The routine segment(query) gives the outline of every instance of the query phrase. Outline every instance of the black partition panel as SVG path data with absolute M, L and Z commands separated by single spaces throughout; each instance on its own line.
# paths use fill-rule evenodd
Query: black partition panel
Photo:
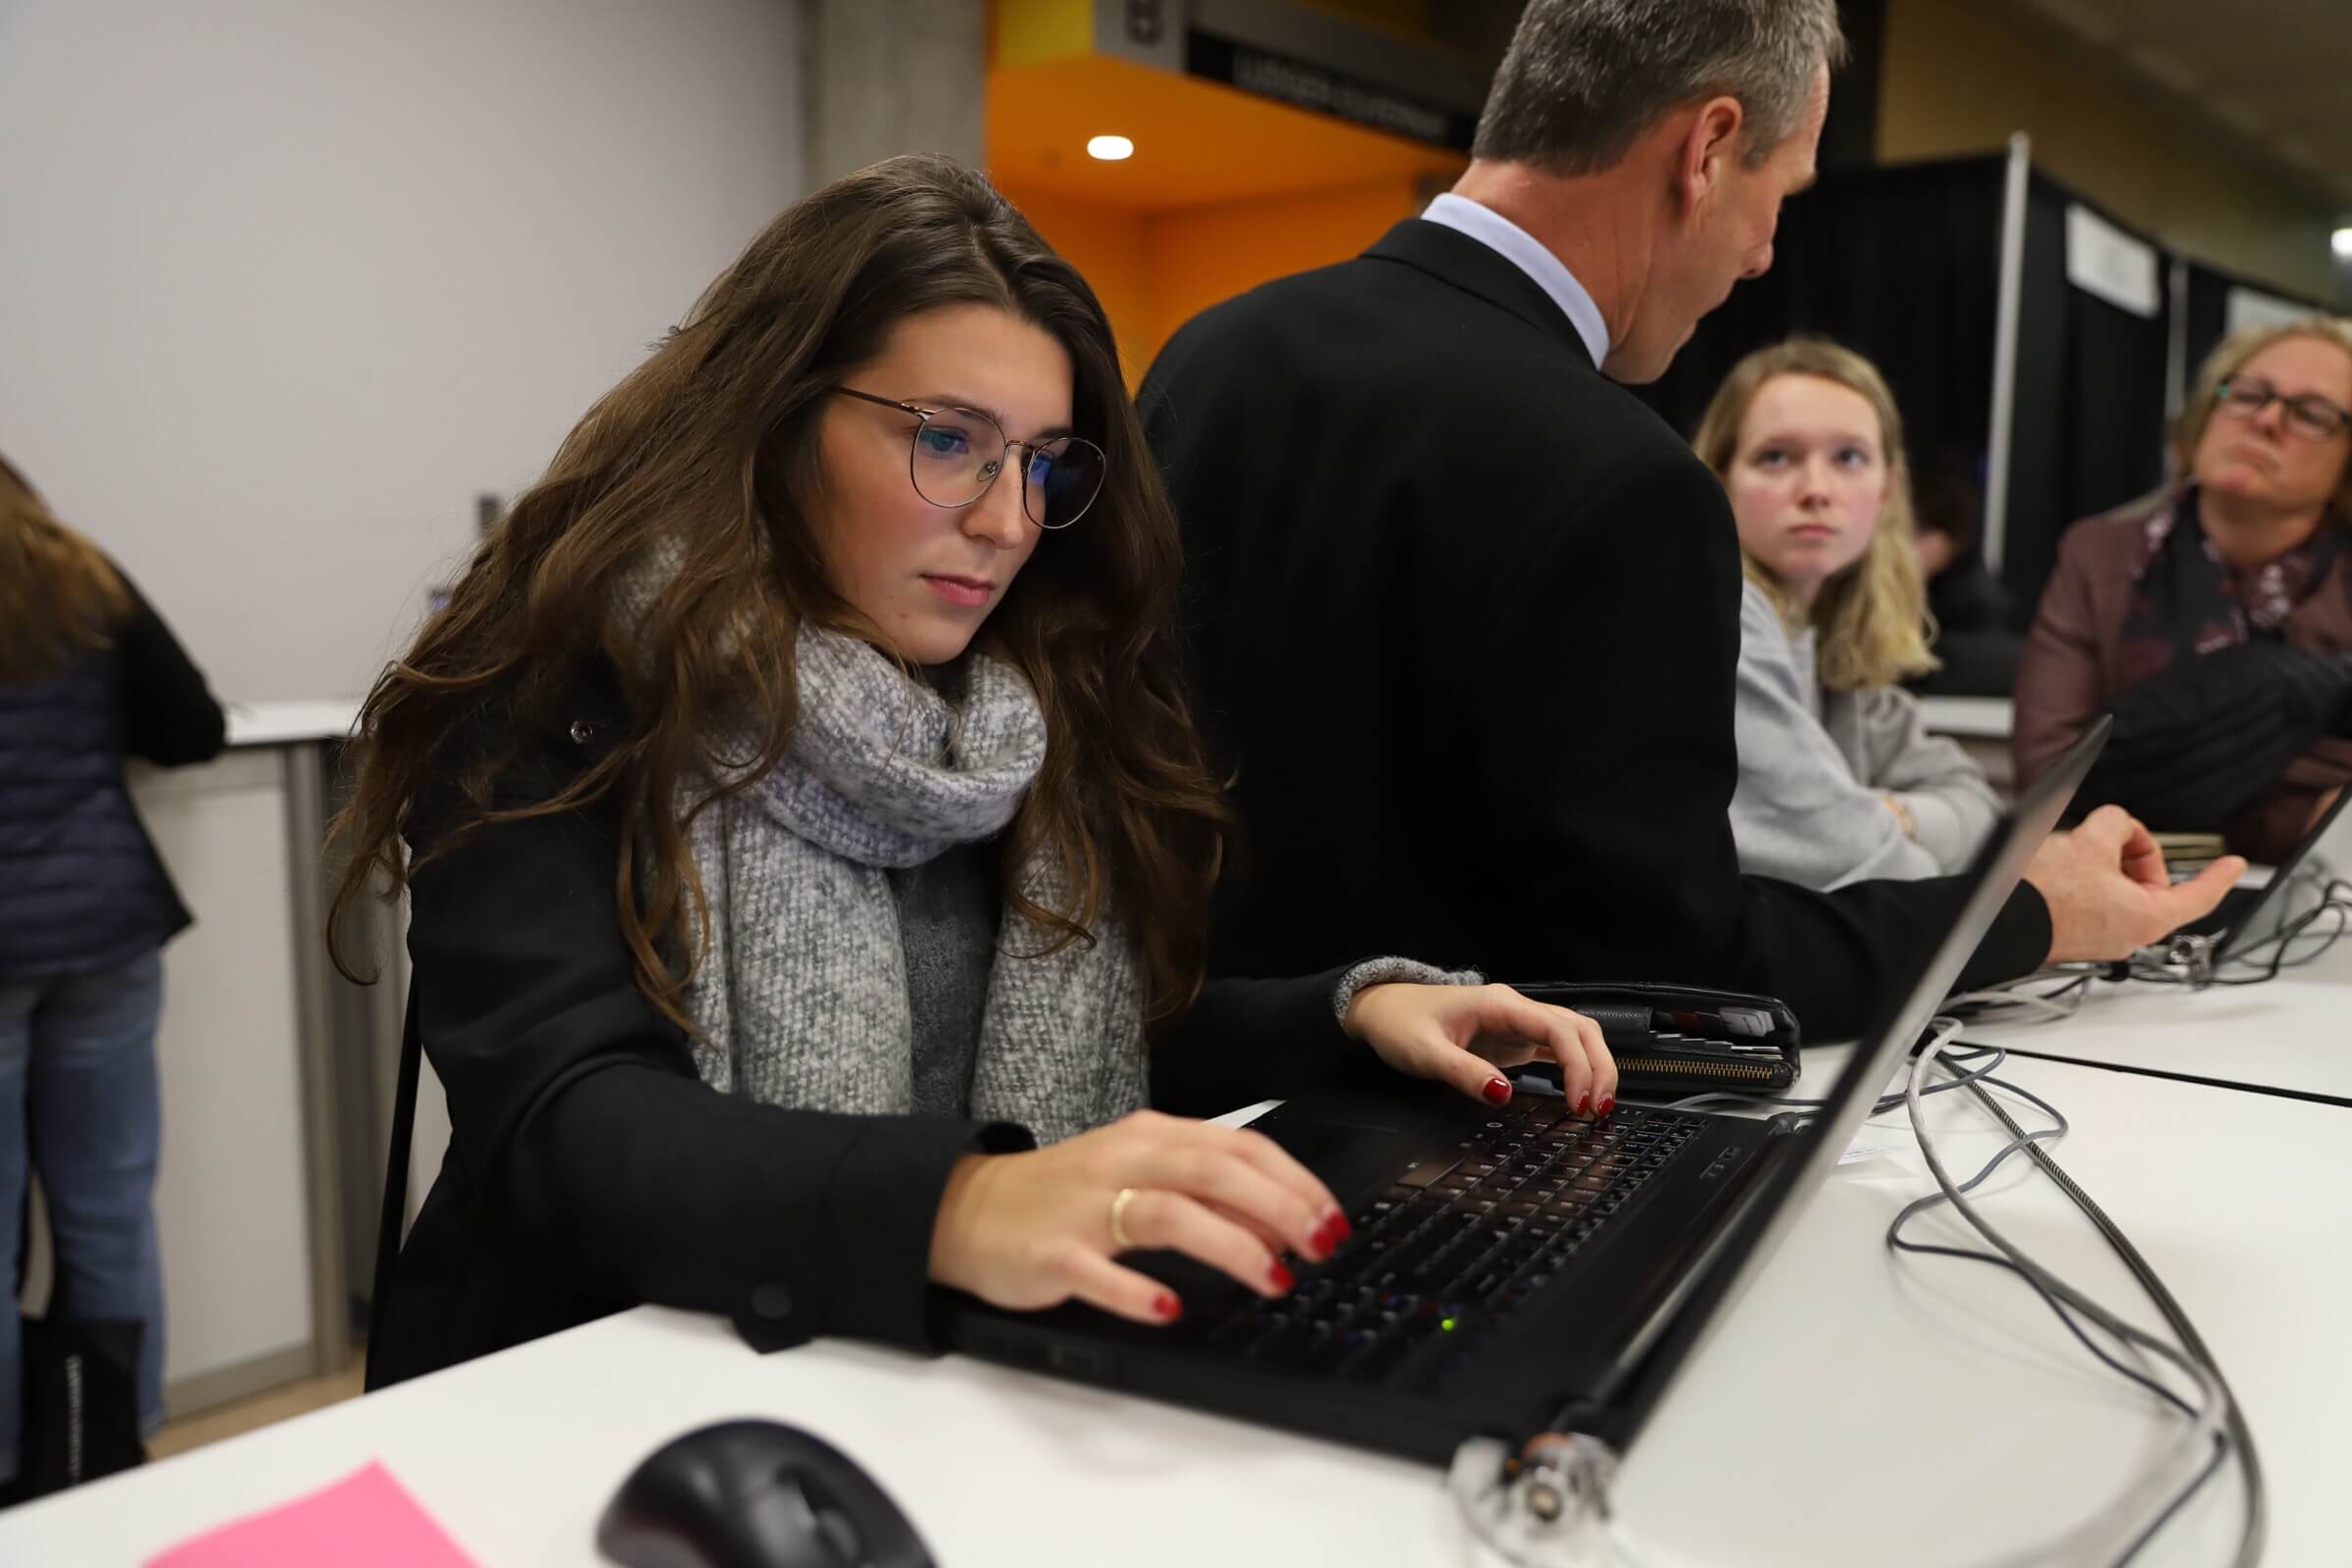
M 1887 375 L 1905 416 L 1914 458 L 1949 449 L 1982 469 L 1986 441 L 1997 299 L 2002 159 L 1982 158 L 1840 172 L 1788 202 L 1783 214 L 1772 270 L 1739 285 L 1725 305 L 1703 319 L 1664 378 L 1637 391 L 1681 432 L 1691 434 L 1724 374 L 1745 354 L 1798 331 L 1826 334 L 1872 358 Z
M 2145 318 L 2073 285 L 2068 269 L 2067 212 L 2078 203 L 2153 247 L 2153 243 L 2038 172 L 2029 179 L 2002 579 L 2018 623 L 2028 622 L 2056 561 L 2059 535 L 2075 520 L 2114 508 L 2154 488 L 2162 479 L 2170 327 L 2169 259 L 2157 252 L 2158 309 Z
M 1955 512 L 1981 522 L 1988 472 L 2007 159 L 1987 157 L 1836 172 L 1786 206 L 1772 270 L 1740 286 L 1697 329 L 1665 377 L 1638 392 L 1679 431 L 1691 433 L 1724 374 L 1746 353 L 1800 330 L 1828 335 L 1869 356 L 1886 371 L 1902 410 L 1925 511 Z M 2015 630 L 2030 623 L 2067 524 L 2143 494 L 2161 481 L 2170 338 L 2170 258 L 2158 252 L 2158 312 L 2144 318 L 2072 285 L 2068 269 L 2067 211 L 2082 199 L 2038 172 L 2027 184 L 2001 576 Z
M 1665 377 L 1637 391 L 1682 433 L 1691 435 L 1722 378 L 1745 354 L 1800 331 L 1829 336 L 1870 357 L 1886 372 L 1904 416 L 1908 451 L 1926 511 L 1948 512 L 1973 534 L 1982 522 L 1997 313 L 1999 245 L 2004 159 L 1985 157 L 1833 172 L 1785 207 L 1771 271 L 1739 285 L 1725 305 L 1703 320 Z

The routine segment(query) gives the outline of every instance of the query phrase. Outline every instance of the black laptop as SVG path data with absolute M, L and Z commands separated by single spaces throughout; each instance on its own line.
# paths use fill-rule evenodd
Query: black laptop
M 2179 934 L 2202 935 L 2211 939 L 2213 960 L 2220 963 L 2276 935 L 2283 924 L 2291 902 L 2289 886 L 2307 858 L 2352 802 L 2352 789 L 2344 791 L 2260 887 L 2232 888 L 2209 915 L 2183 926 Z
M 1518 1441 L 1544 1431 L 1582 1431 L 1624 1450 L 1714 1310 L 1831 1167 L 1935 1012 L 2106 739 L 2104 720 L 2021 799 L 1974 861 L 1965 908 L 1935 955 L 1891 985 L 1880 1017 L 1812 1119 L 1722 1116 L 1623 1104 L 1600 1120 L 1573 1117 L 1560 1098 L 1524 1089 L 1500 1111 L 1480 1110 L 1453 1091 L 1382 1073 L 1293 1099 L 1253 1123 L 1317 1172 L 1349 1210 L 1354 1234 L 1328 1262 L 1299 1268 L 1296 1292 L 1270 1301 L 1175 1253 L 1137 1254 L 1127 1260 L 1179 1289 L 1188 1306 L 1183 1323 L 1153 1330 L 1077 1304 L 1042 1314 L 1007 1313 L 960 1297 L 949 1310 L 948 1341 L 972 1355 L 1443 1464 L 1471 1436 Z

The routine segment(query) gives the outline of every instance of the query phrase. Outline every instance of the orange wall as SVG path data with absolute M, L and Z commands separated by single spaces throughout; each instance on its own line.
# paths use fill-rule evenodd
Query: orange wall
M 1023 211 L 1044 237 L 1084 274 L 1101 299 L 1118 340 L 1130 387 L 1137 384 L 1171 333 L 1200 311 L 1267 280 L 1352 257 L 1377 239 L 1391 224 L 1416 211 L 1412 181 L 1396 177 L 1371 184 L 1235 203 L 1142 212 L 1080 202 L 1000 179 L 1004 195 Z
M 1418 211 L 1412 179 L 1398 177 L 1371 184 L 1224 205 L 1162 211 L 1151 214 L 1146 223 L 1144 253 L 1152 317 L 1147 362 L 1184 322 L 1202 310 L 1274 278 L 1351 258 L 1377 240 L 1391 225 Z
M 999 189 L 1026 216 L 1042 236 L 1083 274 L 1100 299 L 1115 334 L 1130 387 L 1139 383 L 1157 343 L 1145 255 L 1146 213 L 1094 204 L 1028 188 L 999 176 Z

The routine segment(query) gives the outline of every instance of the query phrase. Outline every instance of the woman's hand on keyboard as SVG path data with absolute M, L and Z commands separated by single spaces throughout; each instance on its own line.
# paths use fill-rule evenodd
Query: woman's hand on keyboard
M 1019 1153 L 962 1156 L 948 1179 L 933 1235 L 928 1277 L 1012 1310 L 1044 1309 L 1075 1298 L 1141 1323 L 1166 1323 L 1181 1315 L 1181 1301 L 1161 1283 L 1112 1260 L 1124 1248 L 1172 1249 L 1221 1270 L 1267 1298 L 1286 1295 L 1294 1282 L 1280 1255 L 1285 1250 L 1318 1261 L 1345 1240 L 1349 1227 L 1334 1197 L 1316 1177 L 1265 1135 L 1145 1110 L 1044 1149 Z
M 1559 1062 L 1565 1099 L 1581 1113 L 1613 1108 L 1619 1076 L 1598 1025 L 1578 1012 L 1534 1001 L 1501 983 L 1473 987 L 1394 983 L 1365 988 L 1350 1001 L 1346 1024 L 1348 1034 L 1367 1043 L 1392 1067 L 1410 1076 L 1440 1079 L 1490 1104 L 1505 1104 L 1512 1094 L 1508 1078 L 1496 1070 L 1544 1057 Z

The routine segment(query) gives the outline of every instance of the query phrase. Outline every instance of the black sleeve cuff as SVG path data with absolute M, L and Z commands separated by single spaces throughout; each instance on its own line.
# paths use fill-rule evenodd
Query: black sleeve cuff
M 1160 1110 L 1191 1116 L 1219 1115 L 1267 1099 L 1285 1098 L 1341 1076 L 1374 1055 L 1343 1030 L 1332 1005 L 1339 986 L 1357 965 L 1348 964 L 1314 975 L 1287 979 L 1211 978 L 1191 1009 L 1154 1039 L 1150 1064 L 1152 1104 Z
M 2053 927 L 2048 906 L 2040 891 L 2030 883 L 2020 881 L 1961 973 L 1958 989 L 1975 989 L 2020 978 L 2046 966 L 2053 942 Z
M 818 1255 L 833 1260 L 826 1277 L 756 1282 L 730 1315 L 746 1341 L 761 1352 L 788 1348 L 822 1334 L 844 1335 L 933 1353 L 941 1348 L 933 1313 L 937 1293 L 928 1282 L 929 1251 L 944 1186 L 956 1160 L 965 1154 L 1017 1152 L 1036 1147 L 1032 1135 L 1014 1124 L 892 1118 L 875 1122 L 849 1147 L 831 1170 L 822 1202 Z

